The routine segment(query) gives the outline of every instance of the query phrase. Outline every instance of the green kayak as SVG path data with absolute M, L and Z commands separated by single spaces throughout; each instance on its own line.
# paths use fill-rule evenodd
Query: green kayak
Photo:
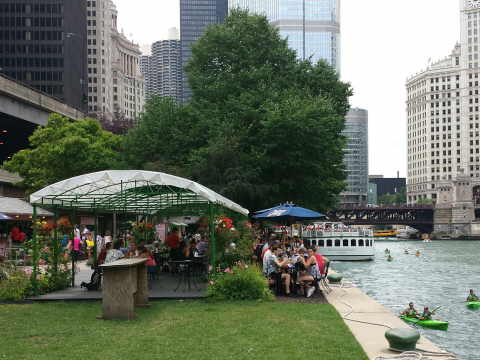
M 404 316 L 400 316 L 400 318 L 407 322 L 413 323 L 424 327 L 429 328 L 440 330 L 445 330 L 445 332 L 448 328 L 448 322 L 439 321 L 435 320 L 420 320 L 416 318 L 412 318 Z
M 480 301 L 474 301 L 472 302 L 467 302 L 467 307 L 471 309 L 476 309 L 480 308 Z

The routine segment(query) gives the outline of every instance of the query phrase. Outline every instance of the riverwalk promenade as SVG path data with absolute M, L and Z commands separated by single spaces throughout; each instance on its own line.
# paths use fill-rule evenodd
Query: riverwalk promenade
M 392 357 L 399 354 L 388 349 L 388 343 L 384 335 L 389 328 L 410 328 L 398 316 L 365 294 L 359 289 L 355 287 L 348 287 L 332 286 L 332 291 L 325 295 L 327 300 L 342 316 L 345 322 L 370 359 L 373 360 L 379 356 Z M 422 336 L 417 344 L 417 348 L 429 352 L 446 352 Z

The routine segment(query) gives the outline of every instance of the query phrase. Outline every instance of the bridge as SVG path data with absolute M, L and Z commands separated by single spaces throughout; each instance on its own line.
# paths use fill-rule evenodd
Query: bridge
M 24 120 L 37 125 L 45 125 L 51 113 L 56 113 L 75 120 L 84 118 L 84 114 L 80 111 L 69 106 L 49 96 L 7 77 L 0 75 L 0 114 L 3 116 L 7 115 L 19 119 Z
M 77 120 L 84 118 L 84 114 L 80 111 L 65 104 L 56 99 L 7 77 L 0 75 L 0 165 L 18 151 L 25 148 L 29 145 L 28 139 L 38 125 L 46 125 L 48 119 L 51 113 L 57 113 L 71 119 Z
M 347 225 L 407 225 L 418 230 L 423 233 L 432 233 L 434 226 L 434 209 L 433 205 L 402 205 L 400 206 L 368 207 L 345 207 L 331 211 L 327 214 L 330 221 L 341 222 Z

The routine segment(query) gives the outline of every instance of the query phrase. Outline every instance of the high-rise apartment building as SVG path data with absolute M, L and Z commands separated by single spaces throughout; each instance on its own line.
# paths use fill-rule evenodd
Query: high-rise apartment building
M 145 85 L 144 84 L 145 92 L 145 97 L 147 101 L 151 96 L 152 90 L 153 89 L 152 82 L 152 77 L 150 76 L 151 72 L 151 55 L 145 55 L 145 53 L 143 53 L 143 54 L 140 58 L 140 71 L 144 77 Z M 150 49 L 149 52 L 150 54 Z
M 179 34 L 176 28 L 169 29 L 168 39 L 158 41 L 152 44 L 151 49 L 151 56 L 141 56 L 141 71 L 145 78 L 146 88 L 146 97 L 148 99 L 154 96 L 166 97 L 170 97 L 180 102 L 182 101 L 182 74 L 181 51 L 181 43 L 179 39 Z
M 229 0 L 229 9 L 237 8 L 246 9 L 253 13 L 265 15 L 271 23 L 279 29 L 281 35 L 288 39 L 289 46 L 296 51 L 299 58 L 306 59 L 311 58 L 314 63 L 321 59 L 325 60 L 340 73 L 340 0 L 321 0 L 317 1 L 305 0 Z
M 427 69 L 420 72 L 407 80 L 407 159 L 408 163 L 407 202 L 414 203 L 428 199 L 437 201 L 439 188 L 442 183 L 465 176 L 475 181 L 480 181 L 480 127 L 479 80 L 480 68 L 480 0 L 459 0 L 461 21 L 460 41 L 448 57 L 428 65 Z
M 0 0 L 0 70 L 3 74 L 56 98 L 65 103 L 80 110 L 85 111 L 87 90 L 86 85 L 87 72 L 86 68 L 87 48 L 87 9 L 85 0 L 72 1 L 68 0 Z
M 228 0 L 180 0 L 180 31 L 181 49 L 182 69 L 187 65 L 191 57 L 191 47 L 203 34 L 207 26 L 212 24 L 223 23 L 228 13 Z M 188 78 L 183 70 L 182 81 L 182 101 L 187 102 L 191 95 L 191 91 L 188 86 Z
M 139 46 L 126 38 L 124 34 L 119 32 L 117 28 L 117 10 L 112 0 L 93 0 L 87 2 L 88 53 L 88 110 L 90 114 L 100 119 L 112 120 L 116 118 L 125 119 L 136 119 L 143 109 L 145 99 L 144 78 L 140 71 L 140 58 L 141 54 Z
M 368 111 L 363 109 L 354 108 L 350 110 L 345 119 L 345 127 L 343 134 L 346 138 L 345 156 L 344 161 L 347 178 L 347 188 L 341 194 L 340 199 L 341 205 L 366 205 L 368 198 L 368 172 L 369 168 L 368 153 Z

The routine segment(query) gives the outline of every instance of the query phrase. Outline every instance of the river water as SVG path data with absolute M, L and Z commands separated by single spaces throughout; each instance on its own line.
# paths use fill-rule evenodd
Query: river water
M 469 310 L 464 304 L 470 288 L 474 288 L 480 297 L 480 242 L 460 241 L 434 241 L 427 243 L 416 241 L 378 241 L 376 245 L 376 257 L 374 261 L 358 263 L 352 262 L 334 262 L 333 267 L 336 271 L 343 273 L 345 280 L 350 280 L 367 294 L 395 313 L 399 313 L 413 300 L 418 311 L 423 310 L 423 305 L 428 305 L 431 310 L 442 305 L 434 319 L 449 321 L 449 331 L 442 331 L 418 328 L 423 335 L 441 347 L 455 354 L 462 360 L 480 360 L 480 310 Z M 387 262 L 384 251 L 387 247 L 395 261 Z M 413 255 L 416 248 L 420 250 L 421 257 Z M 411 248 L 410 255 L 403 254 L 406 248 Z

